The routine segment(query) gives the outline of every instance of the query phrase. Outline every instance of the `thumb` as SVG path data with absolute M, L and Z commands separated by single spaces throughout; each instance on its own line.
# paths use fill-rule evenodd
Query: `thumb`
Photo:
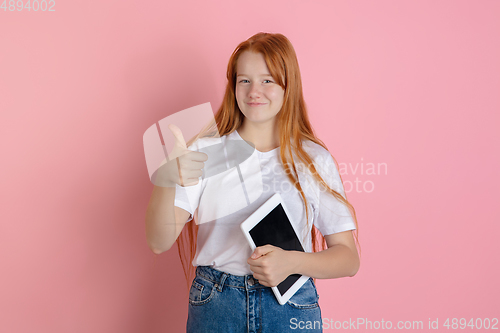
M 173 124 L 169 124 L 168 127 L 174 136 L 176 141 L 175 144 L 185 149 L 187 149 L 185 140 L 183 136 L 182 132 L 177 126 Z
M 256 247 L 252 255 L 251 256 L 252 259 L 256 259 L 267 254 L 268 253 L 272 251 L 272 246 L 268 245 L 263 245 L 265 246 Z

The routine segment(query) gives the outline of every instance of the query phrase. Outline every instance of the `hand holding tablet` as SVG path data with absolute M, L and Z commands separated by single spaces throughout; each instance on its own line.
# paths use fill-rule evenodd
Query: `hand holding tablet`
M 284 250 L 294 250 L 304 252 L 304 249 L 292 222 L 291 217 L 279 193 L 276 193 L 241 224 L 241 228 L 253 251 L 257 247 L 269 244 L 280 248 Z M 285 304 L 295 293 L 310 277 L 297 274 L 293 274 L 288 276 L 285 280 L 272 289 L 278 301 L 281 305 Z

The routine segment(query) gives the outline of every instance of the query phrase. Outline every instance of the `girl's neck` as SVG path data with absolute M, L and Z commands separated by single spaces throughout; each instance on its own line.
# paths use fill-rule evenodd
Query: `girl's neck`
M 274 149 L 280 146 L 280 142 L 279 137 L 277 126 L 273 127 L 273 126 L 264 125 L 258 126 L 248 126 L 244 123 L 237 130 L 241 138 L 252 143 L 258 151 L 262 152 L 266 152 Z

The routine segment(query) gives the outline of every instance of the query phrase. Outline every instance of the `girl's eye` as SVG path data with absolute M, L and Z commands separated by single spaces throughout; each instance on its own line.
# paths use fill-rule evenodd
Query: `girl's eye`
M 245 81 L 249 81 L 245 79 L 238 81 L 241 83 Z M 267 80 L 263 80 L 265 81 L 269 81 L 270 83 L 274 82 L 270 80 L 265 79 Z

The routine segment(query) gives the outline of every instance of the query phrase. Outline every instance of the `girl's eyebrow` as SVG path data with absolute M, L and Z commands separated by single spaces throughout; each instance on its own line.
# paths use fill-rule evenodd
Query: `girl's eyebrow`
M 271 76 L 273 75 L 267 74 L 262 74 L 259 76 Z M 243 74 L 239 74 L 236 76 L 247 76 L 249 75 Z

